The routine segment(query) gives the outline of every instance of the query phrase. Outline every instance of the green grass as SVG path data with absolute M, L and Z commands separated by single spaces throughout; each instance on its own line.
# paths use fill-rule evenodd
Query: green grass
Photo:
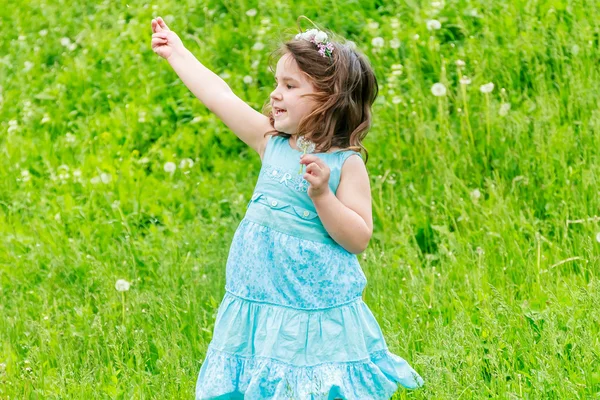
M 196 378 L 211 336 L 217 308 L 224 291 L 225 263 L 231 238 L 244 213 L 260 168 L 260 159 L 197 100 L 150 47 L 150 18 L 161 14 L 203 64 L 223 75 L 236 93 L 260 110 L 273 85 L 266 58 L 278 39 L 291 37 L 299 14 L 357 43 L 373 63 L 381 87 L 373 127 L 367 138 L 375 230 L 370 246 L 359 258 L 369 281 L 364 298 L 379 321 L 392 351 L 408 360 L 427 383 L 418 391 L 401 391 L 393 398 L 436 399 L 510 398 L 553 399 L 600 398 L 600 291 L 599 287 L 600 177 L 600 9 L 594 0 L 448 1 L 436 15 L 428 2 L 272 3 L 167 1 L 156 6 L 136 1 L 0 1 L 0 399 L 109 398 L 192 398 Z M 125 325 L 117 278 L 133 282 L 125 297 Z M 445 83 L 448 95 L 439 99 L 429 91 L 435 82 Z M 467 63 L 460 73 L 473 81 L 461 92 L 458 59 Z M 487 99 L 478 87 L 490 81 L 496 86 Z M 427 31 L 426 19 L 441 20 L 441 30 Z M 163 170 L 168 161 L 178 164 L 174 175 Z M 373 37 L 383 37 L 384 48 L 372 47 Z M 195 161 L 191 168 L 178 167 L 186 157 Z M 512 105 L 505 116 L 498 113 L 503 102 Z M 261 52 L 251 49 L 257 40 L 267 45 Z M 250 7 L 259 10 L 254 18 L 244 14 Z M 394 36 L 399 40 L 397 48 L 388 46 Z M 247 74 L 254 78 L 250 85 L 241 80 Z

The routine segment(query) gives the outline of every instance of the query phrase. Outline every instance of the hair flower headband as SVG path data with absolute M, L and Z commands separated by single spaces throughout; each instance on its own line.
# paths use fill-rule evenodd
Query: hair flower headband
M 317 29 L 308 29 L 303 33 L 298 33 L 295 37 L 295 39 L 303 39 L 316 44 L 319 49 L 318 51 L 321 56 L 331 58 L 334 47 L 332 43 L 328 41 L 328 35 L 324 32 Z

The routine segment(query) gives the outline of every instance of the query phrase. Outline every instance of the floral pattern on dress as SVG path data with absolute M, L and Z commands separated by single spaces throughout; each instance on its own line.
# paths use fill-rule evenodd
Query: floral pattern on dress
M 229 252 L 226 267 L 226 290 L 240 297 L 300 309 L 318 309 L 340 305 L 361 297 L 367 282 L 366 278 L 355 255 L 347 251 L 343 247 L 304 239 L 284 233 L 243 218 L 235 233 Z

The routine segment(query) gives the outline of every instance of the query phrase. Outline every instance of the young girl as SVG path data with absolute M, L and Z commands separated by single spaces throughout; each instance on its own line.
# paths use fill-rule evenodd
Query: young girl
M 329 41 L 326 33 L 315 29 L 299 34 L 282 46 L 275 74 L 275 86 L 263 115 L 238 98 L 224 81 L 204 66 L 186 49 L 177 35 L 159 17 L 152 21 L 152 49 L 166 59 L 189 89 L 243 141 L 258 153 L 262 161 L 259 177 L 245 214 L 234 235 L 226 265 L 226 292 L 218 310 L 213 336 L 197 380 L 196 399 L 389 399 L 400 385 L 410 389 L 423 385 L 423 380 L 406 361 L 389 351 L 376 319 L 361 298 L 366 281 L 356 255 L 366 249 L 372 233 L 372 219 L 369 177 L 360 151 L 371 122 L 371 108 L 378 91 L 375 75 L 365 58 L 346 44 Z

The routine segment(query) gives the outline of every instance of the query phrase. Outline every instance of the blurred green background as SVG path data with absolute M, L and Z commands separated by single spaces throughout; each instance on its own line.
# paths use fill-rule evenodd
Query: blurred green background
M 512 398 L 551 399 L 600 398 L 600 292 L 599 287 L 600 211 L 599 3 L 585 0 L 448 1 L 246 2 L 39 1 L 0 2 L 0 399 L 192 398 L 197 375 L 211 336 L 217 308 L 224 293 L 226 257 L 234 231 L 242 218 L 260 169 L 260 158 L 189 92 L 169 66 L 151 50 L 151 18 L 161 15 L 202 63 L 223 77 L 237 95 L 260 111 L 275 83 L 268 69 L 268 54 L 279 42 L 297 33 L 296 19 L 301 13 L 326 29 L 355 42 L 374 66 L 380 87 L 372 129 L 364 143 L 368 150 L 375 230 L 369 248 L 358 257 L 369 281 L 364 297 L 378 320 L 391 350 L 407 360 L 424 378 L 427 386 L 417 391 L 400 390 L 393 398 L 440 399 Z M 132 282 L 127 293 L 114 290 L 118 278 Z

